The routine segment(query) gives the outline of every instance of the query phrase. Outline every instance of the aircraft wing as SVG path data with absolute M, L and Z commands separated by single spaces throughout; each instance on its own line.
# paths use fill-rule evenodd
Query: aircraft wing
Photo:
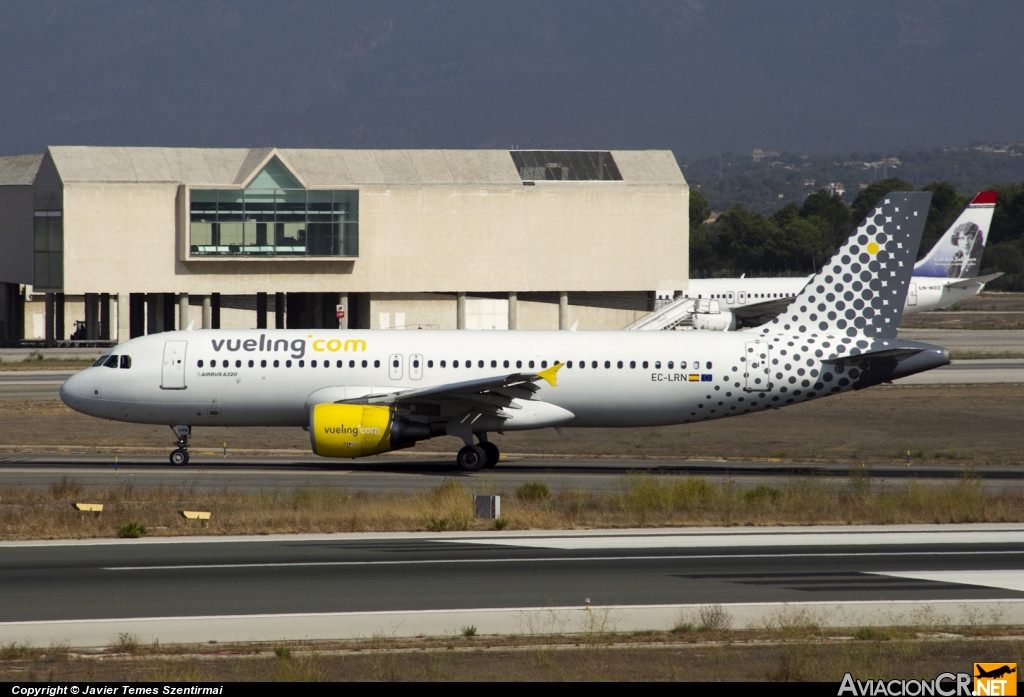
M 983 276 L 962 279 L 946 285 L 947 288 L 954 289 L 965 289 L 977 285 L 983 285 L 1003 275 L 1003 273 L 996 273 Z
M 761 319 L 765 321 L 769 320 L 783 313 L 789 305 L 793 302 L 793 298 L 779 298 L 777 299 L 765 300 L 760 302 L 732 307 L 730 310 L 738 320 L 742 320 L 751 321 Z
M 489 407 L 493 410 L 509 407 L 514 409 L 519 407 L 513 403 L 513 399 L 529 399 L 540 389 L 537 383 L 543 380 L 553 386 L 557 386 L 557 372 L 564 364 L 558 363 L 553 366 L 537 373 L 515 373 L 416 389 L 368 395 L 353 399 L 343 400 L 339 403 L 388 405 L 419 401 L 433 402 L 448 401 L 458 401 L 467 402 L 477 407 Z

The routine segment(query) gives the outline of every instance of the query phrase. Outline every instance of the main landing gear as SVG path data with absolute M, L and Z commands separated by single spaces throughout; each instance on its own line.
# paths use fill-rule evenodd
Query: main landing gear
M 175 425 L 170 427 L 175 433 L 177 440 L 177 448 L 171 452 L 169 459 L 171 464 L 177 466 L 186 465 L 189 461 L 189 456 L 188 451 L 191 428 L 189 425 Z
M 500 458 L 500 451 L 495 444 L 488 442 L 486 433 L 478 434 L 479 445 L 469 444 L 465 445 L 459 452 L 456 459 L 458 466 L 465 471 L 478 471 L 485 468 L 492 468 L 496 466 Z

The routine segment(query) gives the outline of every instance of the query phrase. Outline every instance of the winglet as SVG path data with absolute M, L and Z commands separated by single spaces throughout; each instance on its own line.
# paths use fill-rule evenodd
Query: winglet
M 562 363 L 555 363 L 553 366 L 538 373 L 537 376 L 545 380 L 553 387 L 557 387 L 557 372 L 565 365 Z

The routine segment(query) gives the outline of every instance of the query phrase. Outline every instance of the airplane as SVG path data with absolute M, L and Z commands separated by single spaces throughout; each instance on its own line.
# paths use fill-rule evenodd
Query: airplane
M 911 314 L 947 307 L 981 292 L 986 284 L 1003 274 L 999 273 L 978 277 L 980 263 L 993 214 L 998 192 L 980 192 L 935 244 L 926 256 L 915 265 L 912 281 L 908 292 L 904 314 Z M 759 325 L 782 313 L 811 277 L 742 278 L 736 279 L 691 279 L 683 297 L 716 300 L 721 316 L 710 326 L 720 330 Z
M 61 385 L 60 398 L 72 409 L 92 416 L 125 422 L 170 425 L 178 440 L 170 462 L 187 464 L 189 439 L 193 426 L 296 426 L 309 430 L 312 451 L 319 456 L 356 458 L 408 447 L 422 440 L 448 434 L 463 440 L 455 464 L 466 472 L 496 466 L 501 453 L 488 434 L 553 427 L 641 427 L 698 422 L 755 413 L 883 383 L 949 363 L 947 349 L 899 339 L 896 334 L 932 194 L 900 192 L 887 195 L 825 267 L 792 300 L 785 313 L 762 328 L 733 332 L 511 331 L 266 330 L 187 330 L 142 336 L 120 344 Z

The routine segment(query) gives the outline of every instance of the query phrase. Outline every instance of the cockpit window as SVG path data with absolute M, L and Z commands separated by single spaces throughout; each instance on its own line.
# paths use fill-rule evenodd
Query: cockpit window
M 110 355 L 106 360 L 103 365 L 109 368 L 118 368 L 119 357 L 115 355 Z
M 93 367 L 98 367 L 103 365 L 107 361 L 110 356 L 108 355 L 102 355 L 93 365 Z
M 120 358 L 120 369 L 130 369 L 132 361 L 130 356 L 126 355 L 122 355 Z

